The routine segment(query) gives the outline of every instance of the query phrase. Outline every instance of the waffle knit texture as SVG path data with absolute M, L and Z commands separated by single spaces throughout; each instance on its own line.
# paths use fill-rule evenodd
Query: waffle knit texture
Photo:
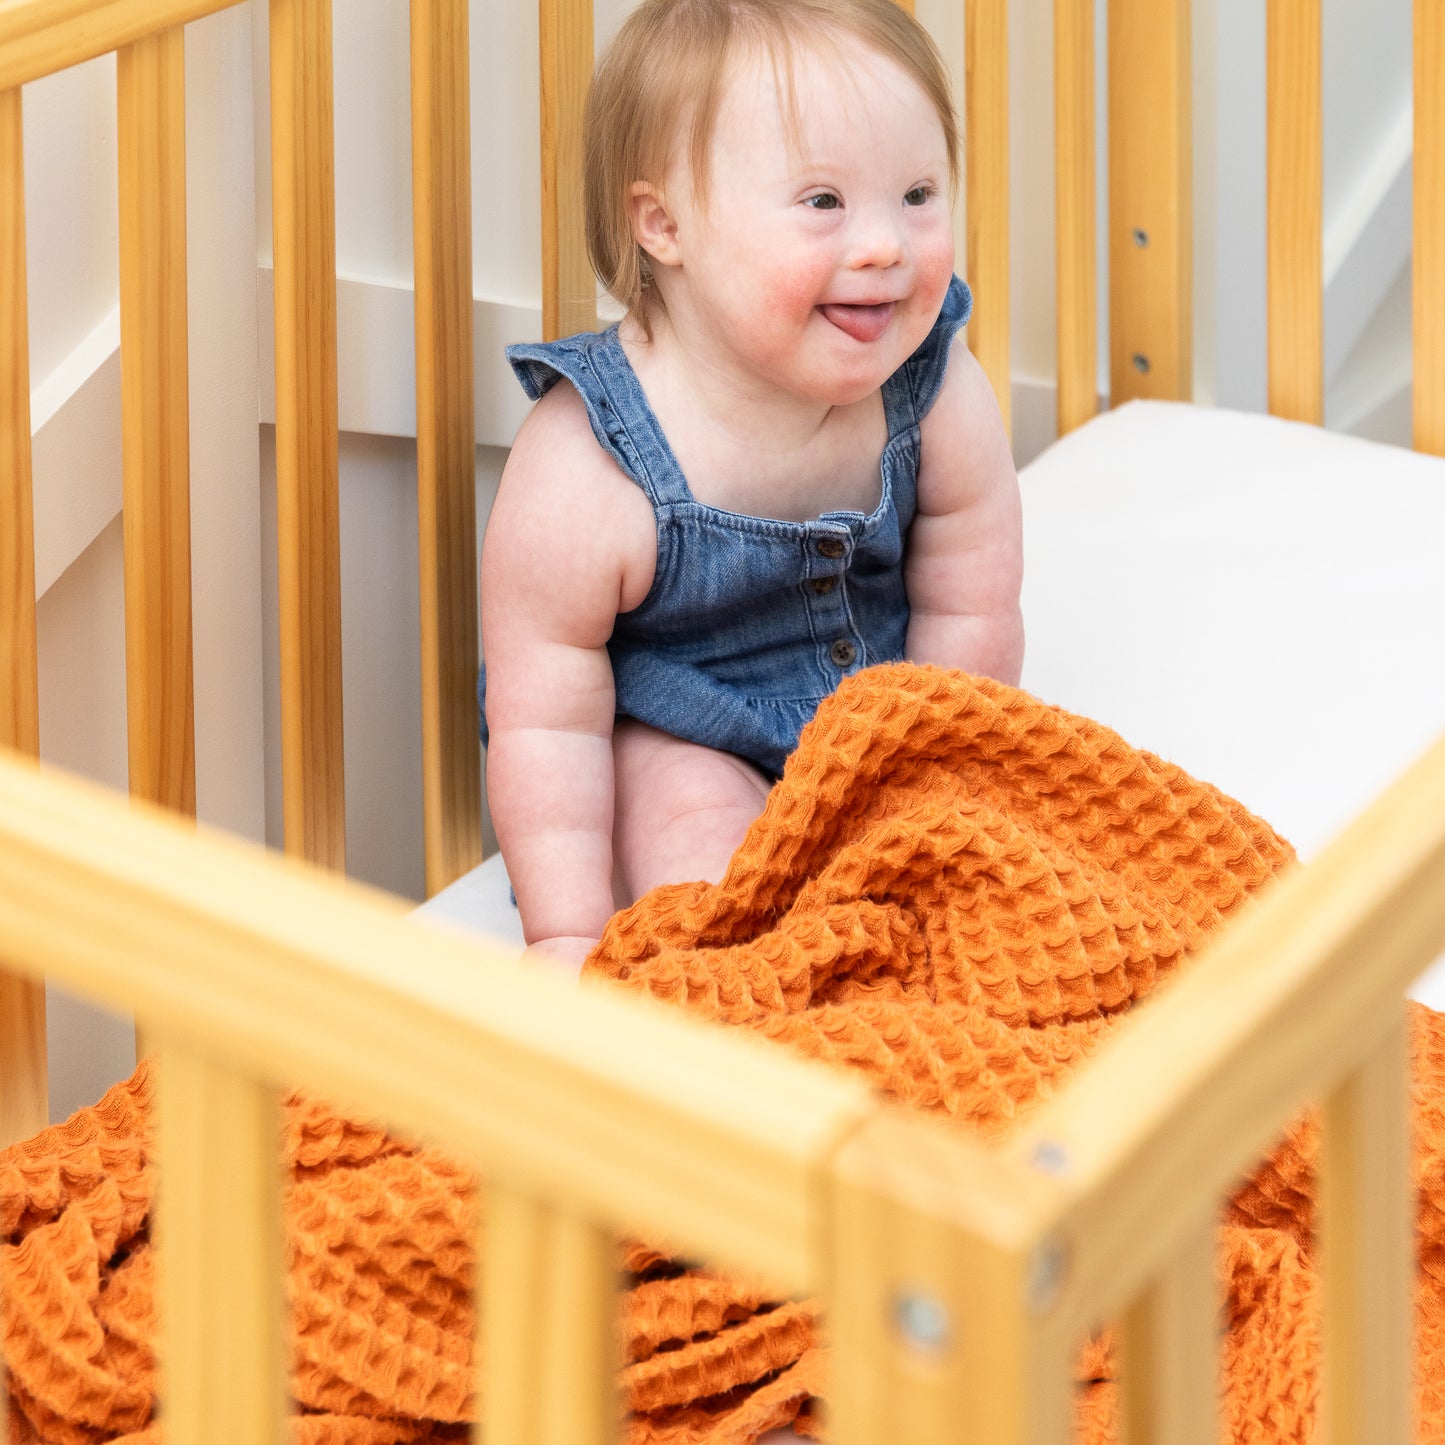
M 594 973 L 864 1076 L 886 1094 L 992 1141 L 1003 1138 L 1292 856 L 1288 845 L 1234 801 L 1092 723 L 988 680 L 900 665 L 859 673 L 823 706 L 721 884 L 661 888 L 615 919 L 587 967 Z M 287 1263 L 296 1441 L 327 1445 L 462 1441 L 475 1408 L 472 1379 L 474 1252 L 483 1206 L 464 1167 L 299 1095 L 286 1101 Z M 91 1108 L 0 1155 L 0 1285 L 12 1442 L 156 1444 L 153 1264 L 147 1229 L 153 1182 L 149 1064 Z M 625 1363 L 620 1378 L 629 1445 L 741 1445 L 780 1425 L 819 1435 L 829 1378 L 814 1302 L 785 1300 L 630 1242 L 620 1246 Z M 1217 1260 L 1226 1311 L 1224 1410 L 1231 1442 L 1306 1442 L 1315 1412 L 1319 1347 L 1311 1219 L 1316 1135 L 1302 1120 L 1226 1209 Z M 1445 1439 L 1445 1124 L 1440 1103 L 1445 1034 L 1440 1017 L 1414 1005 L 1412 1037 L 1419 1260 L 1417 1389 L 1422 1439 Z M 1077 1363 L 1077 1434 L 1091 1445 L 1116 1439 L 1113 1348 L 1107 1333 L 1083 1348 Z

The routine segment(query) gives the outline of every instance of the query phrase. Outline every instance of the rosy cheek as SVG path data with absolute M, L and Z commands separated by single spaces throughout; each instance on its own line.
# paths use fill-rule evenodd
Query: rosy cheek
M 931 243 L 920 248 L 915 257 L 915 265 L 921 288 L 936 292 L 940 302 L 953 273 L 955 258 L 951 232 L 943 232 Z
M 760 300 L 772 314 L 794 316 L 808 312 L 823 298 L 821 292 L 829 271 L 824 267 L 811 267 L 802 262 L 776 268 L 768 277 Z

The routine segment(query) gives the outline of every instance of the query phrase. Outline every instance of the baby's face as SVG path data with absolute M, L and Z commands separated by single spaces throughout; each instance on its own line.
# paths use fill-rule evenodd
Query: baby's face
M 798 46 L 794 68 L 796 127 L 791 126 L 771 60 L 761 53 L 738 55 L 720 105 L 711 147 L 711 171 L 706 205 L 696 205 L 685 176 L 669 175 L 669 196 L 681 196 L 678 217 L 682 264 L 667 279 L 706 339 L 749 373 L 791 393 L 837 405 L 869 396 L 920 345 L 938 315 L 954 264 L 947 147 L 941 122 L 925 93 L 896 62 L 847 37 L 838 48 Z

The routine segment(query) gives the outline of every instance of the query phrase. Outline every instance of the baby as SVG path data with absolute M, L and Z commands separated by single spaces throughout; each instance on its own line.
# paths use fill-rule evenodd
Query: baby
M 1017 682 L 1022 659 L 1020 504 L 1007 438 L 989 385 L 960 337 L 972 300 L 954 271 L 951 206 L 957 171 L 956 127 L 944 67 L 928 35 L 891 0 L 643 0 L 624 25 L 593 78 L 585 124 L 587 238 L 594 268 L 627 313 L 611 330 L 507 351 L 518 378 L 537 402 L 509 453 L 482 554 L 483 693 L 490 806 L 529 945 L 578 968 L 613 911 L 665 881 L 718 880 L 809 718 L 842 678 L 870 664 L 907 658 Z

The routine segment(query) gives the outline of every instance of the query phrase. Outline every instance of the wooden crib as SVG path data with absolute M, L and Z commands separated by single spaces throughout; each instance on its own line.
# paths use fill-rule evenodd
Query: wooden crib
M 165 1413 L 171 1443 L 280 1440 L 286 1431 L 274 1097 L 299 1083 L 469 1160 L 489 1186 L 480 1324 L 490 1363 L 478 1439 L 580 1445 L 615 1438 L 612 1238 L 649 1230 L 698 1256 L 826 1301 L 832 1357 L 829 1436 L 844 1445 L 977 1439 L 997 1445 L 1068 1438 L 1071 1350 L 1101 1319 L 1123 1320 L 1122 1415 L 1129 1440 L 1174 1445 L 1215 1440 L 1218 1361 L 1212 1231 L 1216 1204 L 1306 1102 L 1324 1105 L 1323 1262 L 1327 1299 L 1325 1416 L 1331 1441 L 1410 1439 L 1410 1244 L 1402 991 L 1445 944 L 1445 749 L 1438 746 L 1314 863 L 1293 872 L 1002 1149 L 989 1150 L 876 1098 L 860 1084 L 664 1011 L 519 969 L 507 952 L 420 927 L 395 900 L 325 875 L 343 868 L 330 0 L 270 0 L 278 505 L 286 860 L 193 826 L 182 27 L 225 0 L 3 0 L 0 20 L 0 742 L 0 909 L 0 1106 L 8 1139 L 44 1125 L 44 975 L 134 1014 L 162 1059 Z M 130 804 L 30 762 L 38 751 L 20 85 L 111 49 L 118 62 Z M 465 0 L 412 0 L 412 97 L 427 876 L 435 892 L 480 857 L 467 68 Z M 1189 397 L 1191 386 L 1188 0 L 1113 0 L 1109 7 L 1111 397 Z M 1321 420 L 1319 0 L 1269 0 L 1270 404 L 1279 415 Z M 1067 431 L 1095 411 L 1093 4 L 1055 0 L 1060 428 Z M 979 300 L 968 334 L 1007 411 L 1009 362 L 1004 0 L 967 4 L 967 275 Z M 592 60 L 591 0 L 541 0 L 545 331 L 560 335 L 597 321 L 575 208 L 578 114 Z M 1445 4 L 1415 0 L 1415 442 L 1445 455 Z

